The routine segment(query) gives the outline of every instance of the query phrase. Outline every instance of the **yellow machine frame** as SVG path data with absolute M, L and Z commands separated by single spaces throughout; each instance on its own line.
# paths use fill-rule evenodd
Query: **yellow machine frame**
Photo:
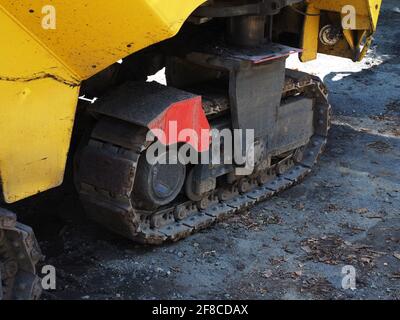
M 339 13 L 344 18 L 342 10 L 345 6 L 350 5 L 355 8 L 356 16 L 356 29 L 344 29 L 345 44 L 336 46 L 329 51 L 329 54 L 351 58 L 355 61 L 359 61 L 363 59 L 369 48 L 372 41 L 372 36 L 376 31 L 382 0 L 354 0 L 350 1 L 346 0 L 307 0 L 307 11 L 302 38 L 303 47 L 304 51 L 301 57 L 302 62 L 313 60 L 317 58 L 317 53 L 321 51 L 319 45 L 320 15 L 321 11 L 334 12 Z

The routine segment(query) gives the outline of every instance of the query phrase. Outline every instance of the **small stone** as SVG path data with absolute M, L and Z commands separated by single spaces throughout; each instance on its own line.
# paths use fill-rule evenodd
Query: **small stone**
M 296 271 L 294 272 L 295 276 L 300 277 L 304 274 L 303 273 L 300 269 L 299 271 Z
M 308 246 L 302 246 L 301 248 L 304 252 L 309 253 L 313 252 L 312 251 L 310 247 Z
M 267 271 L 263 272 L 262 276 L 265 278 L 270 278 L 273 274 L 272 270 L 265 270 Z
M 183 258 L 184 256 L 185 255 L 181 252 L 178 252 L 177 255 L 179 258 Z

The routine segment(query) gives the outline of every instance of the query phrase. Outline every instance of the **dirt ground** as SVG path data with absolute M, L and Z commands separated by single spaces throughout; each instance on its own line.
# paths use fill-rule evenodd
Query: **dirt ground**
M 398 0 L 384 0 L 382 15 L 373 48 L 364 62 L 355 64 L 344 59 L 321 56 L 319 60 L 303 65 L 293 56 L 288 66 L 308 71 L 323 77 L 330 89 L 330 96 L 335 116 L 327 151 L 313 173 L 305 182 L 258 206 L 251 210 L 178 243 L 155 248 L 138 246 L 116 236 L 87 220 L 69 184 L 13 209 L 23 212 L 22 218 L 35 229 L 46 257 L 46 263 L 57 267 L 57 290 L 43 294 L 43 299 L 324 299 L 400 299 L 400 29 L 400 13 L 394 9 L 399 6 Z M 342 290 L 342 267 L 350 264 L 356 268 L 357 290 Z

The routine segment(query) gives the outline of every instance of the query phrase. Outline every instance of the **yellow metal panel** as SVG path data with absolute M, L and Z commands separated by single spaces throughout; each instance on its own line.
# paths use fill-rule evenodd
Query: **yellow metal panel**
M 379 17 L 382 3 L 382 0 L 369 0 L 368 2 L 372 24 L 372 31 L 375 32 L 377 27 Z
M 0 28 L 2 32 L 2 45 L 0 53 L 0 174 L 4 197 L 7 202 L 13 202 L 58 185 L 62 182 L 79 89 L 79 83 L 62 64 L 41 46 L 38 42 L 16 24 L 14 20 L 0 9 Z
M 22 1 L 10 0 L 0 0 L 1 5 L 32 33 L 81 79 L 86 79 L 119 60 L 150 45 L 174 36 L 187 18 L 198 6 L 205 2 L 205 0 L 71 0 L 26 0 Z M 42 12 L 42 8 L 47 5 L 54 6 L 56 14 L 56 30 L 47 30 L 42 28 L 42 21 L 45 16 Z
M 57 186 L 62 183 L 73 122 L 78 89 L 69 87 L 49 79 L 45 79 L 26 83 L 0 82 L 0 98 L 2 102 L 0 113 L 0 171 L 3 187 L 3 194 L 6 201 L 11 203 Z

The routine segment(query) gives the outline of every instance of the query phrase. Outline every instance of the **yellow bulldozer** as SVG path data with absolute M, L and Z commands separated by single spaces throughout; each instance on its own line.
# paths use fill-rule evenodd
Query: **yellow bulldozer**
M 65 176 L 67 158 L 73 159 L 73 174 L 77 192 L 89 217 L 116 233 L 140 243 L 156 245 L 181 239 L 254 205 L 299 182 L 313 169 L 327 142 L 331 111 L 326 87 L 318 77 L 285 68 L 288 55 L 297 54 L 303 62 L 316 59 L 318 52 L 359 61 L 366 55 L 377 25 L 382 0 L 113 0 L 0 0 L 0 30 L 3 42 L 0 53 L 0 205 L 14 203 L 61 185 Z M 0 299 L 34 299 L 40 297 L 41 285 L 35 269 L 42 255 L 32 229 L 17 222 L 16 214 L 0 208 Z M 222 155 L 226 148 L 213 146 L 211 135 L 222 130 L 230 132 L 252 132 L 251 148 L 240 148 L 246 164 L 252 159 L 252 170 L 243 175 L 243 164 L 235 160 L 205 163 L 162 161 L 171 158 L 174 149 L 183 148 L 201 158 L 211 150 Z M 164 69 L 166 85 L 149 81 L 149 77 Z M 155 143 L 163 147 L 149 155 Z M 171 125 L 180 133 L 174 135 Z M 71 142 L 80 146 L 71 149 Z

